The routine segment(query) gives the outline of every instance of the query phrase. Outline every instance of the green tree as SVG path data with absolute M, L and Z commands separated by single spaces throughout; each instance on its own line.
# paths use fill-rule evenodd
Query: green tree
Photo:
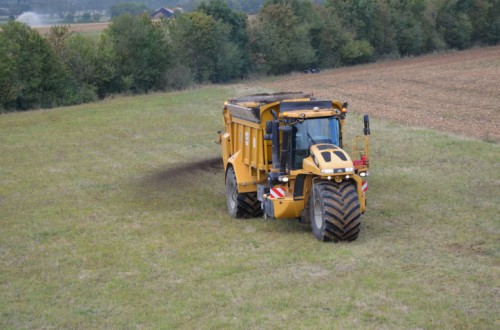
M 243 62 L 241 50 L 230 39 L 231 27 L 202 12 L 196 11 L 190 13 L 178 16 L 174 20 L 170 20 L 166 25 L 175 53 L 176 63 L 182 63 L 188 67 L 196 82 L 202 82 L 206 81 L 219 82 L 227 81 L 241 75 Z
M 97 92 L 104 82 L 109 76 L 102 74 L 102 70 L 98 70 L 105 62 L 100 58 L 99 43 L 95 38 L 79 34 L 74 34 L 66 41 L 66 55 L 64 61 L 73 78 L 73 83 L 77 91 L 74 98 L 74 103 L 81 103 L 95 100 L 97 97 Z
M 389 0 L 377 0 L 374 15 L 374 22 L 375 30 L 373 31 L 375 35 L 371 35 L 370 40 L 371 45 L 374 47 L 378 56 L 399 56 L 399 52 L 397 38 L 397 29 L 394 25 L 394 12 L 390 3 Z
M 250 38 L 253 59 L 260 67 L 264 72 L 272 74 L 280 74 L 290 72 L 294 70 L 301 70 L 316 62 L 315 51 L 311 45 L 308 28 L 305 24 L 300 24 L 299 18 L 294 14 L 290 5 L 278 4 L 268 4 L 258 13 L 257 18 L 252 24 L 250 29 L 251 39 Z
M 369 62 L 373 59 L 374 49 L 371 45 L 367 40 L 350 40 L 347 44 L 343 46 L 341 50 L 342 62 L 349 65 Z
M 454 11 L 457 13 L 459 18 L 465 14 L 468 16 L 472 30 L 471 35 L 471 41 L 478 41 L 490 44 L 494 44 L 500 41 L 500 0 L 457 0 L 453 7 Z
M 247 14 L 240 12 L 236 12 L 231 9 L 225 1 L 221 0 L 211 0 L 207 2 L 203 2 L 198 6 L 197 11 L 202 12 L 213 17 L 215 20 L 219 20 L 224 23 L 229 25 L 231 28 L 230 36 L 229 37 L 231 41 L 237 44 L 246 45 L 248 38 L 246 33 L 247 19 Z
M 342 20 L 344 25 L 352 32 L 355 34 L 355 38 L 359 40 L 367 40 L 374 44 L 378 44 L 382 38 L 379 29 L 380 28 L 377 24 L 376 16 L 378 7 L 376 0 L 326 0 L 326 6 L 337 13 Z
M 424 41 L 423 52 L 429 52 L 435 50 L 442 50 L 448 47 L 442 35 L 438 30 L 437 25 L 437 19 L 439 10 L 442 4 L 440 3 L 444 0 L 436 0 L 438 1 L 427 2 L 425 9 L 422 15 L 421 24 L 422 29 L 424 34 Z
M 476 32 L 478 34 L 484 35 L 484 41 L 490 44 L 496 44 L 500 43 L 500 0 L 492 0 L 491 8 L 490 6 L 487 14 L 484 19 L 488 22 L 479 26 L 481 27 L 477 29 Z
M 342 24 L 352 31 L 355 40 L 368 40 L 374 49 L 376 56 L 394 55 L 414 55 L 431 50 L 435 47 L 442 48 L 443 42 L 435 30 L 435 15 L 432 11 L 434 7 L 439 6 L 436 1 L 420 0 L 326 0 L 326 6 L 335 12 L 341 13 Z
M 426 0 L 419 0 L 401 1 L 392 2 L 392 23 L 396 30 L 397 34 L 396 38 L 399 51 L 402 55 L 417 55 L 425 51 L 429 43 L 429 39 L 432 38 L 432 21 L 430 21 L 426 15 L 428 5 Z
M 47 33 L 46 39 L 57 56 L 64 61 L 65 56 L 65 52 L 67 51 L 66 43 L 68 39 L 74 34 L 70 29 L 70 25 L 57 25 L 51 27 L 48 34 Z
M 117 75 L 121 77 L 120 81 L 115 81 L 114 87 L 110 86 L 111 91 L 118 91 L 130 90 L 136 92 L 146 92 L 150 90 L 161 90 L 165 88 L 165 75 L 171 62 L 171 50 L 165 36 L 164 32 L 159 25 L 152 22 L 147 15 L 133 16 L 129 14 L 125 14 L 114 19 L 104 33 L 108 39 L 112 46 L 116 61 Z
M 99 39 L 96 56 L 97 58 L 95 65 L 95 85 L 97 94 L 100 98 L 104 98 L 107 94 L 112 93 L 117 91 L 116 86 L 121 85 L 116 82 L 120 81 L 118 65 L 118 59 L 113 41 L 107 33 L 102 33 Z
M 250 58 L 248 48 L 247 20 L 247 16 L 245 13 L 233 11 L 225 1 L 221 0 L 211 0 L 208 2 L 203 2 L 198 6 L 197 10 L 213 17 L 213 18 L 221 23 L 228 25 L 230 29 L 229 40 L 233 45 L 226 45 L 225 48 L 232 48 L 235 53 L 234 46 L 238 47 L 238 51 L 241 55 L 240 63 L 236 65 L 241 67 L 242 74 L 247 73 L 250 69 Z M 236 56 L 239 54 L 233 54 Z
M 0 32 L 0 112 L 5 110 L 15 99 L 21 87 L 20 82 L 18 81 L 16 69 L 16 59 L 14 56 L 18 51 L 18 45 L 11 42 L 5 37 L 4 33 Z
M 68 103 L 77 104 L 92 101 L 97 98 L 95 90 L 98 88 L 93 84 L 96 78 L 94 73 L 90 74 L 85 77 L 80 74 L 80 71 L 92 72 L 97 60 L 93 58 L 89 60 L 89 54 L 97 52 L 98 48 L 94 41 L 94 38 L 73 33 L 68 26 L 52 26 L 46 38 L 54 52 L 65 67 L 65 71 L 69 73 L 71 83 L 68 87 L 72 92 L 68 99 Z M 83 69 L 80 58 L 86 58 Z
M 461 11 L 460 6 L 456 6 L 458 2 L 447 1 L 438 13 L 437 22 L 437 27 L 444 38 L 444 39 L 449 46 L 454 48 L 463 49 L 470 46 L 473 29 L 472 23 L 467 13 Z
M 318 21 L 320 24 L 317 34 L 318 41 L 315 46 L 320 66 L 325 67 L 336 67 L 341 65 L 341 48 L 351 40 L 352 38 L 345 30 L 337 14 L 323 7 L 318 7 L 317 12 L 319 17 Z
M 2 53 L 0 57 L 2 64 L 0 68 L 0 84 L 3 108 L 24 110 L 41 107 L 45 108 L 64 104 L 68 104 L 71 92 L 68 88 L 69 77 L 62 64 L 51 48 L 47 40 L 40 36 L 38 32 L 19 22 L 10 21 L 1 28 L 0 41 Z
M 269 5 L 281 5 L 290 7 L 294 15 L 298 18 L 299 22 L 304 23 L 309 23 L 315 20 L 317 17 L 313 9 L 313 5 L 312 5 L 311 1 L 305 0 L 266 0 L 264 3 L 264 8 Z

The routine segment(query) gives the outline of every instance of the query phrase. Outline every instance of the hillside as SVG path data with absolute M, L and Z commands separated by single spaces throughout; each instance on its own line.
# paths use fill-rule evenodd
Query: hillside
M 469 52 L 335 70 L 315 75 L 288 75 L 272 82 L 265 80 L 248 84 L 209 86 L 181 92 L 110 98 L 100 102 L 72 107 L 0 115 L 0 329 L 87 329 L 104 328 L 201 329 L 498 329 L 499 278 L 500 144 L 491 142 L 492 137 L 479 132 L 478 139 L 418 126 L 433 126 L 433 119 L 411 121 L 409 115 L 420 110 L 424 119 L 433 117 L 438 108 L 421 109 L 416 106 L 435 103 L 460 124 L 450 104 L 461 105 L 450 97 L 462 97 L 455 89 L 456 81 L 475 103 L 464 97 L 461 102 L 487 108 L 490 121 L 498 123 L 497 93 L 491 93 L 491 84 L 498 81 L 486 72 L 498 70 L 498 57 L 471 62 Z M 371 159 L 367 213 L 363 216 L 360 237 L 353 243 L 327 244 L 316 241 L 309 227 L 294 220 L 268 221 L 261 218 L 237 221 L 227 215 L 219 146 L 212 142 L 222 125 L 221 106 L 227 97 L 276 89 L 312 89 L 320 96 L 327 93 L 350 101 L 352 112 L 347 116 L 348 138 L 362 129 L 362 112 L 372 112 Z M 460 66 L 474 76 L 457 77 Z M 404 116 L 391 116 L 388 109 L 400 110 Z M 450 80 L 451 88 L 447 89 L 440 76 Z M 466 112 L 460 119 L 475 118 L 473 113 Z M 485 119 L 479 127 L 490 127 Z M 398 85 L 410 86 L 397 91 Z

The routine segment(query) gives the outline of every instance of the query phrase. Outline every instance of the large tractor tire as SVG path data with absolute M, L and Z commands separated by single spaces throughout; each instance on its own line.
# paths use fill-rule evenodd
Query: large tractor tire
M 359 201 L 356 188 L 352 182 L 346 181 L 340 183 L 325 181 L 314 184 L 314 193 L 309 202 L 311 225 L 313 233 L 319 241 L 332 241 L 336 242 L 343 241 L 353 241 L 357 239 L 360 229 L 360 218 L 361 214 Z
M 237 188 L 237 182 L 234 170 L 231 166 L 227 171 L 226 178 L 226 190 L 227 206 L 229 215 L 234 218 L 246 218 L 259 217 L 263 215 L 263 211 L 260 202 L 257 198 L 257 192 L 243 193 L 238 193 Z

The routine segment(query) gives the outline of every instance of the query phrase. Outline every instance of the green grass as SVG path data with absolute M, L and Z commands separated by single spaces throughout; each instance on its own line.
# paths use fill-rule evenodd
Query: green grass
M 315 240 L 308 227 L 294 221 L 234 220 L 226 215 L 223 174 L 213 159 L 221 154 L 218 146 L 212 143 L 222 123 L 221 108 L 225 98 L 249 92 L 242 86 L 206 87 L 184 92 L 117 98 L 85 106 L 0 115 L 0 329 L 38 328 L 227 328 L 264 328 L 471 329 L 499 328 L 499 250 L 500 145 L 427 130 L 410 128 L 377 120 L 372 121 L 371 175 L 367 209 L 358 241 L 348 244 L 324 244 Z M 361 132 L 362 117 L 351 113 L 349 124 Z

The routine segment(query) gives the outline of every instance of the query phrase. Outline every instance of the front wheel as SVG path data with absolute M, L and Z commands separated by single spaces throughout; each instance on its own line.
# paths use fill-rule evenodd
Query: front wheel
M 322 181 L 315 184 L 313 188 L 314 192 L 310 199 L 309 206 L 312 231 L 316 238 L 321 241 L 332 241 L 336 242 L 343 241 L 353 241 L 357 239 L 360 229 L 360 218 L 361 214 L 359 201 L 356 188 L 352 182 L 346 181 L 339 183 L 327 181 Z
M 226 190 L 227 206 L 229 215 L 234 218 L 246 218 L 259 217 L 263 215 L 263 213 L 260 202 L 257 198 L 257 192 L 243 193 L 238 193 L 236 176 L 233 168 L 231 167 L 227 170 L 226 179 Z

